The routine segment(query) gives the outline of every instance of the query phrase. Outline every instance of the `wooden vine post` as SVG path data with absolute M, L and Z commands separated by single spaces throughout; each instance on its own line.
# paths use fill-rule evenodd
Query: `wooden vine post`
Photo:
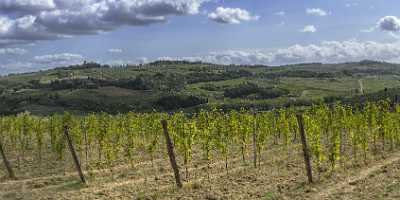
M 304 127 L 304 122 L 303 115 L 299 113 L 299 114 L 296 115 L 299 127 L 299 128 L 301 139 L 303 150 L 305 165 L 307 175 L 309 183 L 313 183 L 312 171 L 311 162 L 309 151 L 307 143 L 307 140 Z
M 172 168 L 174 172 L 176 183 L 176 184 L 178 188 L 182 188 L 183 186 L 181 180 L 178 166 L 176 162 L 176 160 L 173 143 L 172 144 L 171 138 L 168 131 L 168 123 L 166 120 L 162 120 L 161 123 L 162 123 L 163 131 L 166 141 L 167 146 L 168 154 Z
M 253 160 L 254 168 L 257 168 L 257 147 L 258 149 L 257 144 L 257 126 L 256 115 L 257 114 L 253 113 L 254 118 L 252 119 L 254 119 L 253 126 L 253 139 L 252 137 L 253 141 Z
M 64 134 L 68 144 L 69 148 L 70 151 L 77 170 L 79 175 L 82 182 L 82 183 L 86 184 L 86 181 L 84 175 L 82 171 L 81 165 L 80 163 L 74 147 L 72 141 L 72 140 L 69 134 L 68 127 L 69 126 L 64 126 Z
M 3 148 L 2 142 L 0 139 L 0 153 L 2 157 L 4 164 L 8 173 L 10 179 L 16 179 L 15 175 L 12 169 L 11 165 L 6 156 Z

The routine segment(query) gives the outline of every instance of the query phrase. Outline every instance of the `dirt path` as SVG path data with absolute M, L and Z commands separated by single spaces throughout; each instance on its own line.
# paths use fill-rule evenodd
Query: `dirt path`
M 365 179 L 370 175 L 378 171 L 383 167 L 389 165 L 390 165 L 398 161 L 400 161 L 400 152 L 398 152 L 393 154 L 390 157 L 375 165 L 369 166 L 365 169 L 363 169 L 356 175 L 350 177 L 344 181 L 339 182 L 333 185 L 325 187 L 326 189 L 322 190 L 313 197 L 313 199 L 319 200 L 330 199 L 335 199 L 337 198 L 331 197 L 332 195 L 341 193 L 344 194 L 351 192 L 355 187 L 355 183 L 356 183 Z
M 89 193 L 91 194 L 101 192 L 111 191 L 116 188 L 128 185 L 136 185 L 140 187 L 150 179 L 148 178 L 135 177 L 135 179 L 121 180 L 117 182 L 113 179 L 107 179 L 108 176 L 104 176 L 109 169 L 102 169 L 98 170 L 91 170 L 91 173 L 97 174 L 103 172 L 102 176 L 99 180 L 105 178 L 105 182 L 99 182 L 91 184 L 78 190 L 80 194 L 85 193 Z M 56 178 L 65 179 L 69 177 L 76 176 L 74 172 L 69 174 L 63 175 L 42 177 L 27 179 L 13 181 L 9 181 L 1 183 L 0 182 L 0 186 L 9 186 L 25 184 L 30 183 L 34 183 L 38 181 L 43 181 Z M 29 196 L 40 196 L 41 193 L 48 193 L 49 190 L 56 190 L 61 188 L 65 186 L 65 183 L 61 181 L 60 183 L 55 183 L 38 188 L 33 188 L 26 191 Z M 167 188 L 174 187 L 174 184 L 168 183 L 169 176 L 173 177 L 173 173 L 168 171 L 158 175 L 160 179 L 158 184 L 165 185 L 160 188 Z M 122 170 L 126 168 L 130 168 L 134 167 L 138 168 L 142 166 L 150 165 L 152 163 L 149 161 L 145 162 L 138 163 L 133 166 L 129 165 L 122 165 L 114 167 L 114 171 Z M 189 172 L 200 171 L 208 165 L 199 165 L 201 166 L 187 168 Z M 211 164 L 210 163 L 210 167 L 216 167 L 224 165 L 224 161 L 218 161 Z M 242 158 L 236 157 L 237 158 L 228 159 L 229 163 L 233 163 L 240 162 Z M 75 191 L 70 194 L 73 195 L 78 192 Z M 160 159 L 156 161 L 164 161 L 164 159 Z M 2 191 L 0 191 L 0 196 L 1 198 Z
M 134 164 L 123 164 L 112 167 L 111 168 L 97 169 L 84 170 L 84 174 L 88 174 L 95 175 L 101 174 L 103 175 L 109 173 L 112 171 L 124 170 L 132 168 L 137 168 L 146 165 L 150 165 L 153 163 L 150 161 L 145 161 Z M 28 182 L 38 181 L 42 181 L 47 180 L 59 178 L 67 178 L 77 176 L 77 173 L 74 171 L 70 171 L 72 172 L 67 172 L 62 175 L 54 175 L 37 177 L 20 179 L 14 180 L 10 180 L 6 182 L 0 182 L 0 186 L 16 184 L 20 184 Z M 157 163 L 166 160 L 164 159 L 157 159 L 152 162 Z
M 261 158 L 261 169 L 253 169 L 251 165 L 244 165 L 239 157 L 235 156 L 228 160 L 229 164 L 229 176 L 226 175 L 224 160 L 216 159 L 210 166 L 210 184 L 207 180 L 207 165 L 201 162 L 192 165 L 188 169 L 191 175 L 190 181 L 186 181 L 183 190 L 176 190 L 169 164 L 167 160 L 159 160 L 160 170 L 149 167 L 151 163 L 144 161 L 137 164 L 137 170 L 125 170 L 125 165 L 115 167 L 116 171 L 110 172 L 105 172 L 96 169 L 87 186 L 80 185 L 75 177 L 64 176 L 58 179 L 42 180 L 35 179 L 12 181 L 0 184 L 0 199 L 120 199 L 127 199 L 134 197 L 165 199 L 203 199 L 209 196 L 224 199 L 314 199 L 322 200 L 327 199 L 346 199 L 358 192 L 360 186 L 364 186 L 364 181 L 368 180 L 373 183 L 375 179 L 370 179 L 370 175 L 380 174 L 382 168 L 395 164 L 400 161 L 400 152 L 388 153 L 386 158 L 382 160 L 380 156 L 372 157 L 370 165 L 359 168 L 353 168 L 345 174 L 338 174 L 336 178 L 328 177 L 321 179 L 321 182 L 314 185 L 306 185 L 303 170 L 303 162 L 299 156 L 293 156 L 297 159 L 289 159 L 286 153 L 280 154 L 281 148 L 264 151 Z M 287 159 L 292 160 L 286 164 Z

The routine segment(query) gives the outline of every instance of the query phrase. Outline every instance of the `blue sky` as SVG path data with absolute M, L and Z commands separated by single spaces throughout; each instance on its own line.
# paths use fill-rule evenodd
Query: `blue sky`
M 231 0 L 0 0 L 0 73 L 31 71 L 78 63 L 84 60 L 113 64 L 148 62 L 159 59 L 175 59 L 198 60 L 227 64 L 258 64 L 275 65 L 305 62 L 340 62 L 370 59 L 398 62 L 400 55 L 400 14 L 398 10 L 400 1 L 395 0 Z

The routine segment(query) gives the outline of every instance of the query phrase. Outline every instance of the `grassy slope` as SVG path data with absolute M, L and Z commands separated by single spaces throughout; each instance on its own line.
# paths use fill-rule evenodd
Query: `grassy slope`
M 59 79 L 73 78 L 78 79 L 84 79 L 88 77 L 111 80 L 134 78 L 141 74 L 148 74 L 153 75 L 157 73 L 165 74 L 172 73 L 182 77 L 200 70 L 210 73 L 217 74 L 223 71 L 240 69 L 252 72 L 254 76 L 227 80 L 196 83 L 186 85 L 181 93 L 192 94 L 208 98 L 210 105 L 219 104 L 235 105 L 240 104 L 257 104 L 280 105 L 294 98 L 305 100 L 317 100 L 329 96 L 348 96 L 355 95 L 360 87 L 361 80 L 364 92 L 369 93 L 376 92 L 388 88 L 396 88 L 400 87 L 399 75 L 400 67 L 394 64 L 373 62 L 367 63 L 361 62 L 359 63 L 333 64 L 324 65 L 318 64 L 310 64 L 275 67 L 248 67 L 216 66 L 204 64 L 172 64 L 160 66 L 144 66 L 140 68 L 119 68 L 103 69 L 99 68 L 74 70 L 48 70 L 35 73 L 19 74 L 0 78 L 0 91 L 3 90 L 1 97 L 6 95 L 10 97 L 31 95 L 42 96 L 57 94 L 65 101 L 78 102 L 93 99 L 99 99 L 107 105 L 127 104 L 127 109 L 139 111 L 149 111 L 152 107 L 151 103 L 158 99 L 161 93 L 155 90 L 149 91 L 139 91 L 124 89 L 116 87 L 106 87 L 95 89 L 81 89 L 60 91 L 38 90 L 26 89 L 30 81 L 36 80 L 44 84 Z M 252 100 L 248 99 L 234 99 L 224 98 L 223 93 L 224 89 L 247 81 L 252 82 L 264 87 L 276 87 L 289 90 L 290 94 L 286 96 L 273 99 Z M 19 106 L 21 110 L 27 110 L 39 114 L 47 114 L 64 110 L 82 112 L 71 107 L 55 105 L 34 104 L 27 102 Z M 265 78 L 272 74 L 290 72 L 294 74 L 302 71 L 334 74 L 334 77 L 326 78 L 309 78 L 290 76 L 282 76 L 278 78 Z M 218 87 L 218 91 L 208 91 L 202 88 L 209 83 Z M 343 75 L 344 70 L 352 75 Z

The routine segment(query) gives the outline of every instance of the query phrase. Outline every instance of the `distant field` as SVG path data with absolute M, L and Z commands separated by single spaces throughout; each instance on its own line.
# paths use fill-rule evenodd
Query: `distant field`
M 4 100 L 0 105 L 0 113 L 16 113 L 27 110 L 37 114 L 48 114 L 62 110 L 83 113 L 102 111 L 112 113 L 133 111 L 148 112 L 153 110 L 168 111 L 185 110 L 190 112 L 203 108 L 220 107 L 237 109 L 243 106 L 256 108 L 262 110 L 294 104 L 299 105 L 308 105 L 334 98 L 351 98 L 361 95 L 361 90 L 366 94 L 373 94 L 391 88 L 396 89 L 400 87 L 399 75 L 400 71 L 400 66 L 394 64 L 369 61 L 339 64 L 303 64 L 277 67 L 259 66 L 229 66 L 200 63 L 178 62 L 159 62 L 141 66 L 105 67 L 99 65 L 87 64 L 32 73 L 12 75 L 0 78 L 0 97 Z M 175 105 L 160 105 L 160 99 L 174 99 Z M 243 93 L 244 87 L 254 87 L 252 92 Z M 226 96 L 228 91 L 236 91 L 236 96 Z

